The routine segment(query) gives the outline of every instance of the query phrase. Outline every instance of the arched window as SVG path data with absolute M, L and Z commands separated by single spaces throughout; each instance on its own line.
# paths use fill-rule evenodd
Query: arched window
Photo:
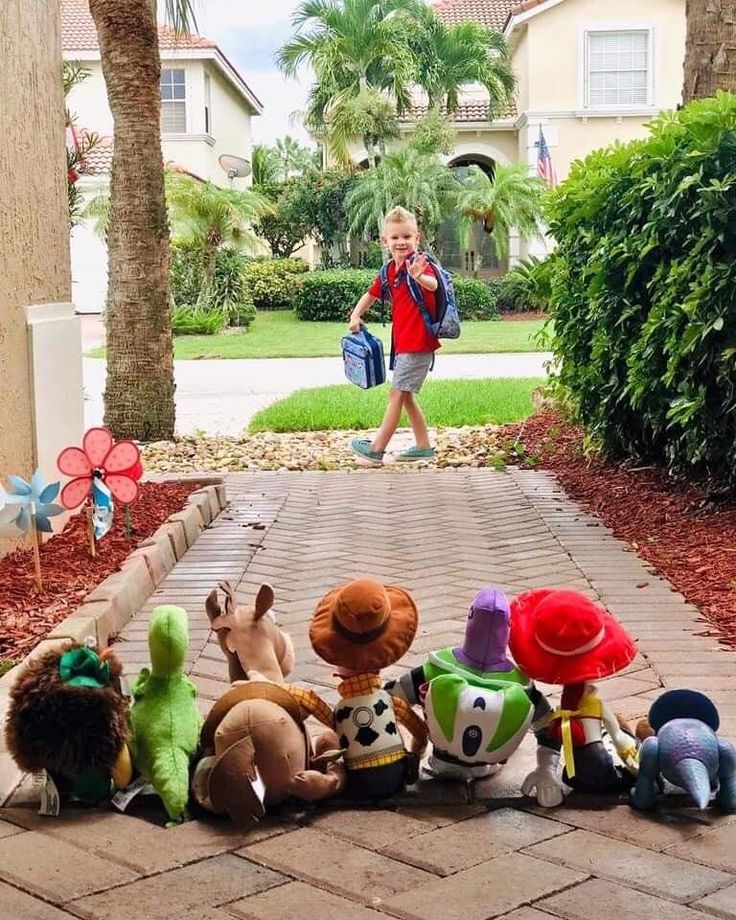
M 502 274 L 507 266 L 499 262 L 491 236 L 484 229 L 482 221 L 476 221 L 472 229 L 467 246 L 462 245 L 458 239 L 457 218 L 454 214 L 444 220 L 437 235 L 438 255 L 445 267 L 460 274 L 477 275 L 481 277 L 490 277 Z M 490 158 L 480 154 L 457 157 L 448 164 L 462 179 L 470 165 L 478 165 L 492 180 L 495 170 L 495 162 Z

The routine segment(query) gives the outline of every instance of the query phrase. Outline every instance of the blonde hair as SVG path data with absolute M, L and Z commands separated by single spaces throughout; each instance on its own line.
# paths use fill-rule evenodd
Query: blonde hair
M 419 226 L 415 214 L 401 206 L 395 206 L 387 213 L 384 219 L 384 227 L 390 223 L 408 223 L 414 225 L 415 228 Z

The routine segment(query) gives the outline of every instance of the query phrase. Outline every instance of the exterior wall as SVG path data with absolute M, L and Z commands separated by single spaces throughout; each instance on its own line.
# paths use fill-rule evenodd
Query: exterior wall
M 84 60 L 82 65 L 89 75 L 85 80 L 72 89 L 68 101 L 70 110 L 77 115 L 77 126 L 95 132 L 103 136 L 113 136 L 113 121 L 111 112 L 108 105 L 106 89 L 100 61 L 90 61 Z
M 29 3 L 25 0 L 4 0 L 0 38 L 0 99 L 0 160 L 4 173 L 14 178 L 5 185 L 0 220 L 0 350 L 4 386 L 0 387 L 0 474 L 30 475 L 38 462 L 48 479 L 53 477 L 56 469 L 48 466 L 48 455 L 81 437 L 82 392 L 59 375 L 55 379 L 56 392 L 34 393 L 32 380 L 35 376 L 30 354 L 27 313 L 41 308 L 32 306 L 70 300 L 70 282 L 63 99 L 60 75 L 61 57 L 58 4 L 52 3 Z M 37 405 L 50 400 L 62 413 L 55 437 L 61 443 L 51 444 L 42 428 L 37 430 L 34 398 Z M 33 357 L 38 367 L 44 362 L 53 368 L 55 353 L 44 349 Z M 67 316 L 64 332 L 72 332 L 72 356 L 74 352 L 73 331 L 75 320 Z
M 527 111 L 529 107 L 530 75 L 528 34 L 526 30 L 522 30 L 513 48 L 513 66 L 517 79 L 517 91 L 516 95 L 517 111 L 522 112 Z
M 250 159 L 251 151 L 251 115 L 244 109 L 242 99 L 236 92 L 230 83 L 210 64 L 207 68 L 211 83 L 212 133 L 216 143 L 208 149 L 209 163 L 208 178 L 219 185 L 227 186 L 230 182 L 218 162 L 218 157 L 224 153 Z M 251 184 L 251 177 L 233 180 L 233 188 L 243 188 Z M 201 114 L 204 123 L 204 99 L 202 99 Z M 202 90 L 204 94 L 204 68 L 202 74 Z
M 223 187 L 229 186 L 228 177 L 217 161 L 222 152 L 249 158 L 251 147 L 251 116 L 243 99 L 223 76 L 213 61 L 178 58 L 163 58 L 161 68 L 176 68 L 185 70 L 187 132 L 183 134 L 163 134 L 162 139 L 163 159 Z M 105 244 L 94 232 L 91 222 L 84 221 L 73 230 L 71 240 L 71 258 L 74 301 L 80 313 L 100 313 L 104 308 L 107 286 L 107 253 Z M 71 92 L 69 103 L 70 109 L 76 113 L 78 126 L 108 137 L 113 134 L 113 121 L 107 101 L 106 89 L 99 61 L 85 61 L 84 65 L 91 75 Z M 106 190 L 108 182 L 105 177 L 85 177 L 81 180 L 86 200 Z M 211 116 L 211 133 L 205 133 L 205 72 L 210 76 Z M 251 178 L 233 180 L 232 187 L 236 189 L 250 186 Z
M 79 313 L 101 313 L 105 303 L 107 290 L 107 248 L 105 242 L 94 230 L 94 221 L 83 220 L 71 232 L 71 252 L 72 298 Z M 107 193 L 109 184 L 107 177 L 81 177 L 79 183 L 84 195 L 85 204 L 98 195 Z
M 479 155 L 507 165 L 517 161 L 518 153 L 518 143 L 516 129 L 510 126 L 501 130 L 494 130 L 464 126 L 459 126 L 454 150 L 450 156 L 445 158 L 449 163 L 468 156 Z
M 685 0 L 617 0 L 609 2 L 598 0 L 565 0 L 529 19 L 525 26 L 528 34 L 528 105 L 520 110 L 532 113 L 582 111 L 584 107 L 582 80 L 583 56 L 582 37 L 586 26 L 609 27 L 613 30 L 653 25 L 655 32 L 654 55 L 654 98 L 649 109 L 675 108 L 679 101 L 682 86 L 685 34 Z

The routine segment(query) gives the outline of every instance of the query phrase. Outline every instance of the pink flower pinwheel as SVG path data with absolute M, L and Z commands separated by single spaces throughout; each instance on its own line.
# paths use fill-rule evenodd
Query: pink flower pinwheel
M 140 450 L 131 440 L 125 440 L 114 443 L 111 434 L 106 428 L 90 428 L 84 435 L 82 448 L 69 447 L 62 451 L 57 460 L 57 468 L 65 475 L 74 477 L 62 490 L 60 500 L 65 509 L 74 509 L 91 493 L 93 478 L 101 478 L 117 501 L 125 505 L 132 503 L 138 497 L 139 491 L 138 481 L 143 471 L 140 461 Z

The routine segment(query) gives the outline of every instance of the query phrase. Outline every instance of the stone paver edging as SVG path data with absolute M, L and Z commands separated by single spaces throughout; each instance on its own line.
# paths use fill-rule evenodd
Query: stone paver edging
M 52 649 L 70 642 L 84 642 L 87 637 L 94 637 L 99 647 L 106 646 L 111 636 L 120 632 L 202 533 L 224 509 L 227 503 L 225 486 L 221 477 L 195 477 L 206 484 L 189 495 L 184 509 L 171 515 L 153 534 L 130 553 L 119 569 L 108 576 L 84 598 L 83 602 L 51 631 L 20 663 L 0 678 L 0 725 L 4 726 L 11 689 L 20 671 L 28 662 Z M 6 749 L 3 729 L 0 739 L 0 804 L 8 800 L 23 776 Z

